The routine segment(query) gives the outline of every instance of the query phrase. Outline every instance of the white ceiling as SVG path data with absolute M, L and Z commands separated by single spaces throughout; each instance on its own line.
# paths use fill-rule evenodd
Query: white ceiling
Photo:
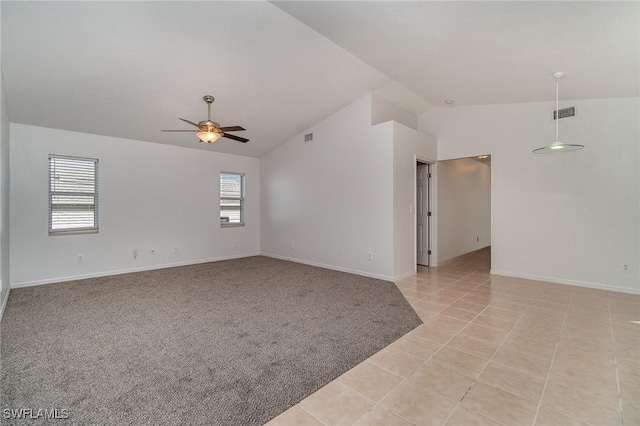
M 561 98 L 570 99 L 639 96 L 640 11 L 638 2 L 285 2 L 273 4 L 262 2 L 22 2 L 1 1 L 2 69 L 10 122 L 14 122 L 259 157 L 280 145 L 368 91 L 374 91 L 418 113 L 452 98 L 456 105 L 552 100 L 555 94 L 551 72 L 561 70 L 568 72 L 561 86 Z M 161 133 L 159 129 L 189 129 L 178 117 L 198 122 L 206 117 L 205 93 L 216 96 L 211 117 L 225 126 L 242 125 L 248 131 L 235 133 L 251 139 L 246 145 L 224 138 L 212 145 L 198 144 L 194 135 Z
M 263 2 L 2 2 L 2 66 L 9 119 L 13 122 L 259 157 L 371 90 L 387 82 L 388 78 L 269 3 Z M 202 96 L 213 94 L 212 118 L 223 126 L 242 125 L 247 131 L 234 133 L 251 140 L 245 144 L 223 138 L 212 145 L 198 143 L 193 133 L 161 133 L 160 129 L 190 129 L 178 117 L 197 122 L 206 119 L 207 109 Z
M 567 73 L 561 84 L 563 99 L 575 99 L 638 96 L 640 77 L 640 2 L 540 1 L 483 1 L 345 2 L 284 1 L 274 3 L 279 7 L 434 105 L 443 106 L 445 100 L 454 100 L 456 105 L 510 103 L 552 100 L 555 96 L 555 83 L 550 73 L 561 70 Z

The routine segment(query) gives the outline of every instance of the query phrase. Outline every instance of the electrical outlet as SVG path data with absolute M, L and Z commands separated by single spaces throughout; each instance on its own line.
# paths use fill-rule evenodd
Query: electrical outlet
M 295 248 L 295 245 L 293 241 L 291 241 L 290 244 L 290 248 L 293 249 Z
M 134 260 L 137 259 L 138 255 L 138 251 L 137 249 L 133 249 L 133 258 Z
M 368 252 L 367 254 L 367 258 L 368 260 L 372 260 L 373 258 L 373 254 L 372 252 Z
M 81 254 L 77 255 L 77 263 L 84 263 L 84 255 L 79 255 Z
M 151 255 L 155 255 L 156 253 L 156 249 L 151 249 Z
M 630 273 L 631 269 L 630 265 L 628 264 L 624 264 L 622 267 L 622 272 L 629 273 Z
M 240 244 L 239 241 L 235 241 L 235 247 L 239 247 Z
M 179 253 L 179 250 L 177 246 L 176 245 L 173 249 L 173 253 L 175 254 Z
M 477 236 L 476 239 L 477 242 L 479 242 L 479 236 Z

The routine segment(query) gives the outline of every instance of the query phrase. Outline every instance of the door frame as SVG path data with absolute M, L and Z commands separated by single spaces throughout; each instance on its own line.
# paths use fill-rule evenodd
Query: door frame
M 431 177 L 428 181 L 428 189 L 429 195 L 428 204 L 432 213 L 429 221 L 428 232 L 429 237 L 428 246 L 431 251 L 431 255 L 429 255 L 429 267 L 438 267 L 437 244 L 437 196 L 436 192 L 437 186 L 437 162 L 414 155 L 413 170 L 413 185 L 414 203 L 413 234 L 414 242 L 413 246 L 414 270 L 417 274 L 417 243 L 418 245 L 417 236 L 417 171 L 418 163 L 428 164 L 429 168 L 429 173 L 431 173 Z
M 431 164 L 423 163 L 418 161 L 416 165 L 416 187 L 415 200 L 416 238 L 416 248 L 420 248 L 421 252 L 416 251 L 416 268 L 423 266 L 430 266 L 431 249 L 430 244 L 431 203 L 429 198 L 430 194 Z

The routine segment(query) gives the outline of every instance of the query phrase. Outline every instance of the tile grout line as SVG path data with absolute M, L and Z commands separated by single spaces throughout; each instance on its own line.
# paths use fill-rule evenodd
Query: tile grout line
M 407 381 L 417 385 L 418 386 L 423 387 L 416 383 L 409 380 L 413 375 L 417 369 L 415 370 L 405 378 L 401 377 L 396 374 L 389 371 L 384 368 L 378 366 L 370 363 L 370 364 L 387 372 L 393 375 L 402 379 L 398 384 L 393 387 L 377 402 L 375 402 L 374 406 L 366 413 L 361 416 L 358 420 L 368 413 L 370 411 L 377 406 L 379 406 L 384 409 L 389 411 L 412 424 L 414 424 L 413 421 L 404 417 L 399 413 L 393 410 L 389 409 L 384 406 L 380 404 L 385 398 L 401 385 Z M 439 350 L 452 340 L 457 334 L 456 332 L 452 337 L 443 344 L 441 344 L 432 340 L 422 338 L 418 336 L 413 337 L 431 342 L 435 344 L 440 345 L 440 348 L 435 352 L 425 359 L 423 359 L 422 365 L 426 364 L 435 354 L 439 352 Z M 456 403 L 457 402 L 446 396 L 440 394 L 434 391 L 427 389 L 428 391 L 444 398 L 452 402 Z M 415 357 L 420 358 L 399 348 L 395 348 L 402 352 Z M 484 284 L 488 279 L 477 285 L 474 289 Z M 454 300 L 454 302 L 457 301 L 463 297 L 465 297 L 468 293 L 458 299 Z M 439 290 L 433 294 L 443 290 L 447 287 L 445 286 L 444 288 Z M 454 412 L 456 407 L 452 411 L 447 418 Z M 367 363 L 367 360 L 363 361 Z M 345 386 L 349 386 L 345 384 Z
M 305 412 L 311 416 L 315 419 L 319 421 L 322 425 L 329 426 L 330 426 L 325 423 L 308 410 L 303 407 L 300 403 L 296 404 L 298 406 Z
M 414 424 L 413 421 L 404 417 L 399 413 L 380 404 L 385 398 L 401 385 L 407 381 L 409 381 L 409 379 L 415 372 L 415 370 L 405 378 L 398 375 L 382 367 L 376 365 L 369 362 L 371 365 L 397 377 L 401 379 L 401 380 L 398 384 L 394 386 L 377 402 L 374 401 L 374 406 L 364 414 L 358 418 L 358 420 L 368 413 L 370 411 L 377 406 L 389 411 L 412 424 Z M 421 365 L 427 363 L 429 359 L 433 356 L 433 354 L 426 359 L 421 358 L 423 361 Z M 403 350 L 396 347 L 396 349 L 407 354 L 415 357 L 420 358 Z M 444 397 L 449 400 L 451 399 L 432 391 L 429 391 Z M 421 339 L 426 340 L 437 344 L 438 343 L 427 339 Z M 351 389 L 351 387 L 343 383 L 343 384 Z M 359 393 L 357 390 L 353 389 L 355 391 Z M 362 362 L 368 362 L 367 360 Z M 434 354 L 438 352 L 436 351 Z M 412 383 L 417 384 L 413 382 Z
M 378 406 L 386 410 L 390 411 L 394 414 L 407 421 L 411 423 L 409 419 L 404 418 L 403 416 L 396 412 L 388 409 L 380 404 L 381 401 L 407 379 L 403 378 L 380 367 L 370 364 L 377 368 L 379 368 L 393 375 L 402 379 L 398 384 L 394 386 L 378 401 L 372 399 L 345 383 L 339 382 L 344 386 L 370 401 L 373 402 L 373 406 L 369 409 L 363 414 L 357 418 L 355 422 L 356 422 L 366 415 L 372 410 Z M 334 381 L 339 381 L 338 378 Z
M 532 422 L 532 426 L 536 423 L 542 404 L 551 373 L 557 352 L 560 341 L 562 338 L 565 325 L 572 299 L 573 299 L 573 291 L 565 312 L 562 325 L 560 330 L 560 334 L 556 343 L 547 374 L 541 395 Z
M 412 423 L 412 421 L 408 419 L 407 419 L 400 414 L 393 410 L 387 408 L 380 404 L 385 398 L 401 385 L 407 381 L 408 381 L 415 384 L 415 383 L 409 380 L 412 375 L 413 377 L 413 375 L 417 369 L 415 370 L 405 378 L 398 376 L 382 367 L 370 363 L 370 364 L 387 372 L 394 375 L 394 376 L 399 377 L 403 380 L 393 387 L 381 398 L 379 402 L 376 402 L 372 408 L 371 409 L 376 408 L 374 407 L 379 406 L 386 410 L 388 410 L 392 412 L 392 413 L 409 422 Z M 428 341 L 441 346 L 440 347 L 436 352 L 435 352 L 431 354 L 428 358 L 424 359 L 421 365 L 426 364 L 435 354 L 439 352 L 439 350 L 452 340 L 459 332 L 458 333 L 454 333 L 452 337 L 443 344 L 441 344 L 432 340 L 419 337 L 420 336 L 414 336 L 412 337 L 418 338 L 422 340 Z M 417 301 L 421 301 L 426 298 L 436 294 L 441 291 L 446 290 L 447 287 L 460 280 L 459 278 L 451 283 L 444 285 L 446 286 L 434 292 L 429 294 L 421 299 Z M 467 292 L 447 305 L 447 307 L 450 307 L 452 303 L 454 303 L 458 301 L 469 294 L 470 291 L 467 291 Z M 430 390 L 428 391 L 443 397 L 455 403 L 457 401 L 454 401 L 447 397 L 436 392 Z M 400 348 L 395 348 L 400 351 L 412 356 L 419 358 L 421 358 L 415 355 L 405 351 L 404 350 Z M 490 280 L 488 279 L 475 286 L 472 290 L 477 288 L 479 287 L 486 282 Z M 481 314 L 479 312 L 472 320 L 476 318 L 476 317 Z M 438 311 L 440 312 L 433 314 L 434 316 L 440 314 L 438 313 L 443 311 Z M 449 415 L 451 415 L 455 409 L 455 407 L 452 411 Z M 460 330 L 460 331 L 466 327 L 466 325 Z M 415 309 L 412 305 L 412 307 L 415 312 Z M 470 322 L 470 320 L 467 324 L 467 326 Z M 367 360 L 363 361 L 367 363 Z M 361 419 L 364 415 L 360 417 Z M 449 416 L 446 418 L 448 419 Z M 424 320 L 423 323 L 424 325 Z M 411 332 L 407 333 L 408 334 Z
M 389 411 L 395 415 L 412 424 L 414 424 L 412 421 L 404 417 L 400 414 L 380 404 L 384 399 L 398 387 L 405 382 L 409 378 L 403 378 L 398 384 L 394 386 L 377 402 L 374 401 L 374 405 L 365 413 L 361 416 L 356 419 L 356 422 L 366 415 L 371 411 L 378 406 L 387 411 Z M 345 384 L 348 387 L 356 392 L 360 393 L 359 392 Z
M 534 300 L 540 300 L 544 302 L 551 303 L 542 299 L 538 299 L 535 297 L 530 297 L 526 305 L 509 299 L 503 299 L 516 304 L 525 305 L 526 307 L 520 314 L 517 321 L 513 325 L 496 350 L 492 356 L 487 362 L 487 363 L 478 375 L 478 379 L 480 376 L 491 362 L 492 362 L 496 354 L 506 341 L 520 322 L 526 313 L 532 307 L 537 308 L 537 306 L 532 306 L 531 303 Z M 534 422 L 536 421 L 540 408 L 542 404 L 542 399 L 544 395 L 544 391 L 546 390 L 546 385 L 548 381 L 555 356 L 564 325 L 567 317 L 570 303 L 568 303 L 564 313 L 563 323 L 560 331 L 560 335 L 552 356 L 552 360 L 551 364 L 547 373 L 547 377 L 545 381 L 545 385 L 543 391 L 539 400 L 538 405 L 536 412 L 534 416 Z M 475 317 L 468 321 L 467 320 L 467 325 L 454 334 L 451 338 L 446 341 L 437 352 L 431 355 L 427 361 L 433 357 L 436 354 L 444 347 L 448 344 L 465 329 L 470 324 L 481 315 L 498 300 L 503 300 L 500 298 L 494 300 L 481 311 L 477 313 Z M 488 281 L 490 281 L 490 278 L 470 289 L 466 291 L 465 296 L 462 296 L 453 302 L 448 305 L 450 308 L 452 304 L 468 295 L 472 292 L 480 287 Z M 456 405 L 445 421 L 449 419 L 453 413 L 461 404 L 462 399 L 464 399 L 464 395 L 463 397 Z M 452 285 L 456 282 L 449 284 L 442 289 L 438 290 L 439 291 L 445 290 L 450 285 Z M 516 368 L 514 370 L 529 374 L 531 374 Z M 481 413 L 477 413 L 483 416 L 487 417 L 493 420 L 490 416 L 486 416 Z M 467 391 L 466 395 L 473 386 L 473 384 Z M 579 419 L 569 415 L 567 416 L 579 420 Z M 543 307 L 539 307 L 539 309 L 548 309 Z M 433 315 L 441 314 L 442 311 L 439 312 Z M 512 393 L 504 390 L 498 387 L 500 389 L 508 393 Z M 460 350 L 460 352 L 467 353 L 467 352 Z M 479 380 L 475 379 L 474 384 Z M 531 401 L 527 398 L 522 398 L 529 401 Z M 475 410 L 471 410 L 472 412 L 476 412 Z M 505 294 L 510 295 L 510 292 Z M 573 293 L 570 299 L 573 298 Z M 463 280 L 463 278 L 456 281 Z
M 463 399 L 473 387 L 489 364 L 490 364 L 497 353 L 507 339 L 520 321 L 529 307 L 529 305 L 525 305 L 527 306 L 507 334 L 503 339 L 498 347 L 474 380 L 472 384 L 467 390 L 464 396 L 457 402 L 456 406 L 445 420 L 445 424 L 456 409 L 460 406 Z M 492 305 L 496 301 L 492 301 L 488 306 L 477 314 L 472 320 L 468 322 L 467 326 L 463 327 L 454 337 L 461 333 L 466 327 Z M 468 409 L 479 414 L 497 422 L 501 424 L 498 420 L 469 408 L 462 406 Z M 452 338 L 446 343 L 450 343 L 449 342 L 454 339 Z M 490 279 L 486 280 L 490 282 Z
M 494 354 L 489 360 L 485 366 L 478 375 L 478 379 L 486 368 L 493 360 L 493 359 L 499 350 L 503 345 L 516 327 L 520 321 L 524 316 L 524 314 L 528 311 L 531 306 L 528 304 L 525 310 L 521 313 L 519 318 L 514 324 L 508 333 L 502 341 L 494 353 Z M 536 377 L 538 377 L 532 374 L 514 367 L 506 366 L 508 368 Z M 497 388 L 511 394 L 528 401 L 533 402 L 529 399 L 516 395 L 511 392 L 501 388 L 497 386 L 494 386 Z M 472 411 L 489 418 L 499 423 L 501 423 L 493 418 L 484 414 L 478 412 L 474 410 L 470 409 Z M 568 306 L 565 315 L 565 320 L 567 315 L 568 311 Z M 542 394 L 540 400 L 540 405 L 542 400 Z M 531 300 L 540 300 L 532 298 Z M 513 302 L 512 303 L 520 304 L 521 303 Z M 545 308 L 538 308 L 539 309 L 547 309 Z M 463 397 L 460 402 L 464 399 L 464 395 Z M 474 383 L 478 381 L 477 378 Z M 538 307 L 534 306 L 532 307 L 536 308 Z M 564 324 L 564 318 L 563 320 L 563 326 Z M 551 368 L 549 367 L 549 373 Z M 487 308 L 491 306 L 490 304 Z M 468 352 L 460 351 L 466 353 Z M 499 363 L 497 364 L 504 365 Z M 481 312 L 478 316 L 482 313 Z M 554 354 L 555 356 L 555 349 Z M 536 415 L 537 417 L 537 410 Z M 535 422 L 535 416 L 534 419 Z M 556 346 L 557 348 L 557 343 Z M 469 354 L 472 355 L 474 354 Z M 466 392 L 465 395 L 466 397 Z M 571 417 L 573 416 L 568 416 Z M 580 419 L 575 419 L 578 420 Z
M 409 380 L 412 375 L 417 371 L 417 368 L 410 374 L 405 378 L 403 378 L 381 367 L 371 364 L 376 367 L 388 372 L 402 379 L 402 381 L 392 388 L 381 398 L 379 402 L 376 402 L 372 408 L 369 411 L 377 406 L 379 406 L 386 410 L 388 410 L 402 419 L 406 420 L 410 423 L 414 424 L 413 421 L 404 417 L 399 413 L 393 410 L 387 408 L 380 404 L 383 400 L 397 388 L 404 383 L 408 381 L 418 386 L 423 387 L 416 383 Z M 467 326 L 465 325 L 458 333 L 454 333 L 452 337 L 443 344 L 441 344 L 432 340 L 422 338 L 418 336 L 414 336 L 414 337 L 434 343 L 440 345 L 440 348 L 423 361 L 421 365 L 425 364 L 436 354 L 452 340 Z M 449 415 L 448 415 L 443 424 L 444 424 L 459 405 L 459 401 L 455 401 L 448 397 L 440 394 L 427 388 L 428 391 L 444 398 L 456 404 L 456 405 Z M 472 320 L 467 322 L 467 325 L 483 312 L 488 306 L 475 316 Z M 480 286 L 490 280 L 488 279 L 477 285 L 474 289 Z M 453 303 L 466 296 L 469 292 L 457 299 L 455 299 Z M 400 351 L 410 355 L 415 356 L 399 348 L 396 348 Z M 444 290 L 448 285 L 441 289 L 437 292 Z M 358 420 L 364 416 L 363 414 Z M 367 362 L 366 360 L 363 362 Z M 434 294 L 438 292 L 433 293 Z
M 412 309 L 416 310 L 416 309 L 427 312 L 433 316 L 438 315 L 445 310 L 450 307 L 454 303 L 459 301 L 468 295 L 470 291 L 468 291 L 458 298 L 453 300 L 454 301 L 446 305 L 441 303 L 431 302 L 430 303 L 442 305 L 446 307 L 439 311 L 435 313 L 422 309 L 416 308 L 411 304 Z M 447 289 L 448 286 L 454 284 L 452 283 L 446 285 L 442 288 L 433 293 L 430 294 L 416 301 L 418 302 L 423 301 L 427 298 Z M 474 287 L 471 291 L 472 291 L 484 284 L 488 279 Z M 453 281 L 456 282 L 460 280 L 460 279 Z M 446 316 L 450 319 L 451 317 Z M 463 292 L 455 291 L 461 293 Z M 403 297 L 405 297 L 404 295 L 403 293 Z M 472 320 L 476 318 L 474 317 Z M 451 291 L 453 290 L 448 290 Z M 466 311 L 469 312 L 471 311 Z M 455 319 L 457 318 L 452 318 Z
M 492 356 L 491 361 L 495 362 L 508 368 L 535 377 L 540 378 L 540 377 L 519 368 L 500 363 L 501 362 L 494 361 Z M 508 309 L 500 308 L 495 309 L 501 309 L 516 313 L 522 316 L 529 307 L 527 304 L 527 309 L 520 313 Z M 505 322 L 509 322 L 509 321 L 494 317 L 489 316 L 489 318 L 500 321 Z M 520 316 L 512 326 L 511 325 L 510 331 L 516 326 L 520 319 Z M 458 351 L 463 352 L 470 355 L 477 356 L 463 350 L 452 348 Z M 490 343 L 478 337 L 470 336 L 469 337 L 477 340 L 481 340 L 485 342 Z M 527 353 L 519 349 L 513 349 L 516 351 L 525 354 Z M 502 342 L 496 350 L 496 352 L 502 346 Z M 541 358 L 540 356 L 536 355 L 531 355 L 537 358 Z M 523 305 L 525 305 L 521 303 L 513 302 L 512 303 Z M 534 306 L 534 308 L 538 309 L 542 309 L 549 310 L 544 308 L 538 308 Z M 489 327 L 482 325 L 478 325 L 485 328 L 489 328 Z M 505 338 L 505 340 L 509 336 L 509 332 Z M 476 319 L 477 317 L 470 321 L 470 322 Z M 477 315 L 480 316 L 483 312 Z
M 337 382 L 344 386 L 355 393 L 369 401 L 373 403 L 370 409 L 356 419 L 356 422 L 366 415 L 373 409 L 377 406 L 379 406 L 388 411 L 388 409 L 378 403 L 384 398 L 407 379 L 405 379 L 385 369 L 369 363 L 373 366 L 382 370 L 399 378 L 402 379 L 401 382 L 396 385 L 386 394 L 382 397 L 380 401 L 376 401 L 372 399 L 366 395 L 339 380 L 340 376 L 321 388 L 316 391 L 317 392 L 330 384 Z M 333 426 L 325 423 L 323 421 L 306 409 L 299 403 L 297 405 L 305 411 L 311 415 L 319 421 L 326 426 Z M 405 420 L 410 421 L 399 414 L 392 411 L 392 412 Z M 366 360 L 362 362 L 367 362 Z M 314 394 L 308 395 L 310 396 Z
M 618 394 L 619 414 L 620 421 L 623 426 L 624 424 L 624 412 L 622 400 L 622 393 L 621 389 L 619 369 L 618 370 L 617 354 L 615 342 L 616 342 L 615 333 L 613 325 L 613 319 L 611 309 L 611 300 L 607 294 L 607 303 L 609 316 L 610 326 L 612 337 L 614 362 L 614 366 L 616 378 L 616 382 Z
M 520 315 L 518 319 L 498 346 L 494 353 L 479 373 L 478 372 L 477 378 L 468 390 L 463 397 L 458 403 L 456 407 L 460 406 L 463 399 L 473 387 L 480 377 L 485 370 L 495 357 L 495 356 L 521 320 L 529 308 L 527 304 L 525 309 Z M 489 418 L 497 422 L 502 424 L 501 422 L 494 418 L 490 416 L 480 413 L 472 409 L 464 407 L 472 411 Z M 510 392 L 500 388 L 495 387 L 513 395 L 518 396 Z M 490 304 L 487 308 L 492 305 Z M 528 399 L 522 398 L 526 400 Z
M 493 302 L 492 302 L 479 312 L 477 313 L 475 317 L 468 321 L 466 325 L 457 332 L 449 339 L 435 352 L 424 362 L 426 363 L 443 348 L 449 343 L 465 329 L 468 325 L 482 314 L 485 310 L 489 308 Z M 491 280 L 489 278 L 480 283 L 471 290 L 469 291 L 463 296 L 455 300 L 447 307 L 452 307 L 451 305 L 464 297 L 474 290 Z M 444 424 L 458 407 L 460 404 L 460 402 L 466 395 L 473 385 L 473 383 L 467 390 L 463 396 L 460 401 L 454 401 L 452 402 L 456 402 L 456 405 L 449 415 L 448 415 L 443 424 Z M 465 353 L 467 352 L 461 351 L 459 351 Z M 475 384 L 475 379 L 473 379 Z M 411 377 L 412 373 L 409 377 Z M 451 400 L 450 398 L 447 399 Z
M 384 368 L 371 363 L 366 360 L 362 362 L 366 362 L 369 364 L 401 379 L 399 383 L 391 388 L 379 401 L 375 401 L 365 395 L 361 393 L 357 390 L 346 384 L 341 382 L 345 386 L 357 393 L 361 395 L 369 400 L 374 402 L 374 405 L 365 413 L 356 420 L 356 422 L 367 414 L 376 407 L 379 406 L 386 410 L 388 409 L 379 403 L 386 398 L 389 394 L 409 378 L 404 378 L 396 374 L 389 371 Z M 394 412 L 396 411 L 389 410 L 396 415 L 397 415 L 405 420 L 410 421 L 403 417 L 398 413 Z

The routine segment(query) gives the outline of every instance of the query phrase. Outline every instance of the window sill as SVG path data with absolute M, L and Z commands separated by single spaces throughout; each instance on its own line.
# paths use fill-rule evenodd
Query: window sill
M 245 225 L 245 223 L 222 223 L 219 225 L 223 228 L 230 227 L 244 227 Z
M 50 236 L 74 235 L 91 234 L 98 234 L 98 229 L 91 229 L 89 230 L 69 230 L 49 231 L 48 234 Z

